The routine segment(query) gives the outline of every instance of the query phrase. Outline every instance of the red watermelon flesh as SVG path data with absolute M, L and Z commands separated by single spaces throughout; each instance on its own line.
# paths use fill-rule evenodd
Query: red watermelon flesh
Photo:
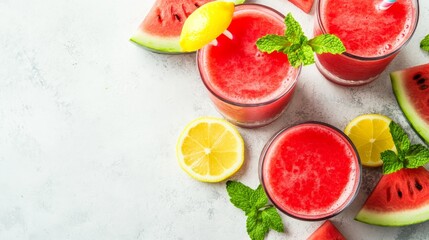
M 289 1 L 302 10 L 307 13 L 309 13 L 310 12 L 313 5 L 314 0 L 289 0 Z
M 394 173 L 383 175 L 375 188 L 366 201 L 364 205 L 357 215 L 355 219 L 365 223 L 384 226 L 403 226 L 423 222 L 429 219 L 429 172 L 423 167 L 412 169 L 402 169 Z
M 149 12 L 140 25 L 136 33 L 132 36 L 130 40 L 135 42 L 152 51 L 164 53 L 182 53 L 179 43 L 180 35 L 184 22 L 193 11 L 204 4 L 214 0 L 156 0 L 156 1 Z
M 328 220 L 318 228 L 307 240 L 346 240 L 346 239 L 337 228 L 333 225 L 331 221 Z
M 403 70 L 392 72 L 390 75 L 394 94 L 401 109 L 413 128 L 426 143 L 429 144 L 429 64 L 425 64 Z

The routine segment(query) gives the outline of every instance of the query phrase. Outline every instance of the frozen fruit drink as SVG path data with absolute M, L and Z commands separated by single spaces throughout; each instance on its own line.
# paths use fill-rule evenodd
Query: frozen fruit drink
M 361 177 L 361 167 L 358 154 L 354 146 L 347 136 L 333 126 L 319 122 L 308 122 L 283 129 L 272 138 L 265 147 L 260 158 L 260 176 L 261 182 L 270 200 L 279 210 L 293 217 L 304 220 L 322 220 L 333 216 L 339 213 L 352 202 L 358 191 Z
M 381 0 L 368 0 L 364 1 L 356 0 L 319 0 L 316 11 L 315 31 L 315 35 L 326 33 L 335 34 L 342 40 L 346 48 L 346 52 L 340 55 L 324 54 L 318 55 L 316 59 L 316 63 L 319 70 L 327 79 L 342 85 L 360 85 L 368 83 L 376 79 L 399 52 L 402 47 L 406 44 L 413 34 L 418 22 L 419 9 L 417 0 L 398 0 L 389 8 L 385 10 L 380 9 Z
M 245 4 L 236 6 L 232 21 L 228 29 L 233 35 L 232 40 L 223 35 L 217 38 L 217 45 L 210 44 L 198 51 L 197 56 L 198 67 L 203 82 L 207 88 L 211 99 L 220 113 L 227 119 L 237 125 L 245 127 L 255 127 L 265 125 L 273 121 L 280 116 L 291 99 L 294 92 L 300 68 L 295 68 L 290 65 L 285 54 L 275 52 L 270 54 L 260 52 L 256 46 L 256 41 L 267 34 L 284 34 L 285 27 L 284 22 L 284 16 L 278 12 L 266 6 L 255 4 Z

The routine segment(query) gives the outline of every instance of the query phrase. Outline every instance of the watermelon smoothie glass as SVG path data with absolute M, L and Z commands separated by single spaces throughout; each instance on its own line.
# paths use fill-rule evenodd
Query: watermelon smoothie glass
M 292 67 L 289 63 L 286 54 L 276 53 L 269 54 L 260 52 L 256 46 L 256 41 L 267 34 L 283 34 L 285 30 L 284 16 L 278 12 L 266 6 L 255 4 L 236 5 L 233 18 L 228 30 L 233 36 L 232 40 L 223 35 L 217 38 L 218 45 L 210 44 L 199 50 L 197 54 L 198 68 L 203 82 L 209 92 L 209 96 L 217 109 L 226 119 L 235 124 L 244 127 L 258 127 L 268 124 L 278 118 L 286 108 L 293 95 L 300 69 Z
M 353 0 L 319 0 L 317 5 L 314 32 L 315 35 L 326 33 L 335 34 L 341 39 L 346 48 L 346 52 L 340 55 L 322 54 L 316 56 L 316 64 L 319 70 L 328 80 L 341 85 L 349 86 L 366 84 L 376 79 L 409 40 L 413 34 L 418 22 L 419 10 L 419 5 L 417 0 L 399 0 L 386 10 L 381 10 L 379 6 L 382 0 L 369 0 L 365 1 Z
M 301 220 L 320 220 L 329 218 L 339 213 L 347 207 L 358 193 L 361 177 L 361 168 L 359 156 L 354 146 L 348 137 L 338 129 L 325 123 L 317 122 L 306 122 L 281 130 L 266 144 L 261 155 L 259 165 L 259 172 L 261 183 L 270 200 L 279 210 L 288 215 Z

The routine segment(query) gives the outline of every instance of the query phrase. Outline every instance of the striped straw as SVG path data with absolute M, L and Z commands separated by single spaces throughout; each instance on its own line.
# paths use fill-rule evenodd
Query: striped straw
M 379 6 L 380 10 L 385 10 L 391 7 L 396 1 L 397 0 L 383 0 L 380 4 Z

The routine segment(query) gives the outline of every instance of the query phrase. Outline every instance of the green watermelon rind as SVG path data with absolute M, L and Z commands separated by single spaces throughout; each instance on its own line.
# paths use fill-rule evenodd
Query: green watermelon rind
M 184 51 L 182 51 L 179 43 L 180 37 L 161 37 L 146 33 L 142 30 L 138 29 L 136 33 L 130 38 L 130 40 L 142 46 L 151 51 L 161 53 L 181 53 Z
M 412 127 L 415 131 L 422 139 L 424 141 L 429 145 L 429 125 L 421 118 L 419 114 L 412 105 L 412 100 L 408 98 L 406 91 L 406 87 L 404 85 L 405 80 L 403 74 L 407 70 L 402 70 L 404 71 L 400 71 L 392 72 L 390 75 L 393 91 L 397 101 L 402 111 L 410 123 Z
M 429 220 L 429 204 L 428 204 L 416 209 L 410 209 L 399 211 L 386 213 L 363 208 L 359 212 L 356 216 L 355 220 L 365 223 L 373 225 L 393 227 L 398 226 L 403 226 L 415 224 L 423 222 Z
M 188 53 L 183 51 L 181 47 L 179 42 L 180 40 L 180 36 L 174 37 L 165 37 L 147 33 L 147 32 L 142 31 L 140 28 L 131 36 L 130 41 L 134 42 L 145 48 L 150 51 L 160 53 L 173 54 L 177 54 Z M 246 0 L 232 0 L 236 5 L 243 4 Z

